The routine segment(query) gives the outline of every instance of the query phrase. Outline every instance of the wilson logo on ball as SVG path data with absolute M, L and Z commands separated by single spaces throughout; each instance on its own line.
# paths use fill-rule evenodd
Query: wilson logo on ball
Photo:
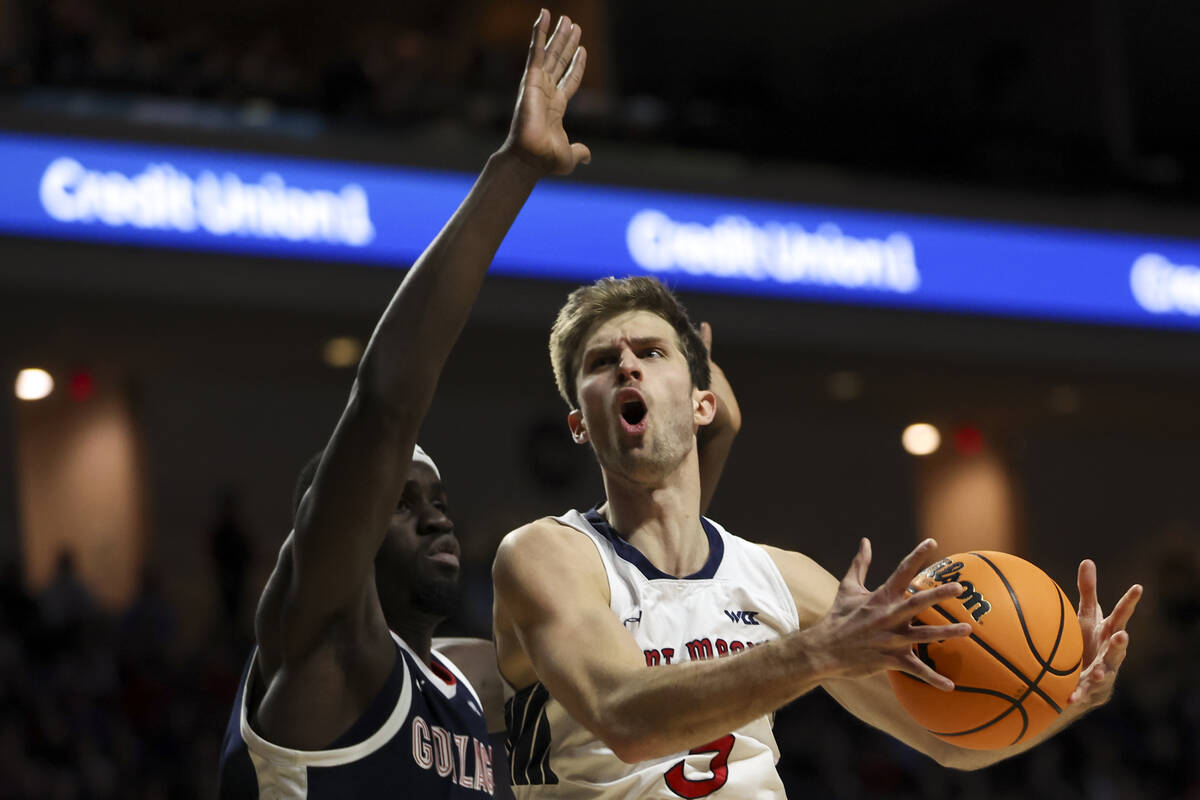
M 913 623 L 931 625 L 965 622 L 973 627 L 970 636 L 916 645 L 915 650 L 920 660 L 955 683 L 953 692 L 943 692 L 904 672 L 887 673 L 897 700 L 915 720 L 933 735 L 962 747 L 987 750 L 1015 745 L 1043 731 L 1061 712 L 1077 683 L 1084 646 L 1076 613 L 1058 585 L 1037 566 L 1014 555 L 992 551 L 957 553 L 937 562 L 918 574 L 909 590 L 916 591 L 958 581 L 965 590 L 955 601 L 937 603 L 917 615 Z
M 991 610 L 991 604 L 984 599 L 982 595 L 971 581 L 963 579 L 961 573 L 965 565 L 962 561 L 954 561 L 949 558 L 945 558 L 925 570 L 922 574 L 932 581 L 942 585 L 958 581 L 963 587 L 963 593 L 959 595 L 958 599 L 963 601 L 964 609 L 970 612 L 975 621 L 981 621 L 982 617 Z

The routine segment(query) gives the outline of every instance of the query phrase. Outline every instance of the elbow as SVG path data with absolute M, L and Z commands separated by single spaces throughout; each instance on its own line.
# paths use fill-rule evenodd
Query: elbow
M 987 765 L 978 758 L 978 752 L 948 745 L 928 754 L 940 767 L 962 771 L 972 771 L 977 770 Z
M 369 350 L 361 360 L 356 371 L 353 389 L 354 395 L 359 402 L 371 406 L 386 407 L 391 404 L 394 391 L 391 386 L 395 385 L 395 381 L 390 380 L 378 362 L 378 355 Z
M 621 733 L 605 732 L 599 736 L 618 759 L 627 764 L 635 764 L 646 761 L 661 755 L 654 747 L 649 737 L 633 735 L 629 733 Z
M 679 748 L 671 748 L 657 732 L 647 727 L 626 725 L 600 725 L 593 731 L 618 759 L 627 764 L 635 764 L 671 754 Z
M 386 436 L 395 433 L 408 435 L 419 427 L 425 409 L 417 398 L 409 392 L 390 390 L 379 381 L 365 377 L 361 369 L 351 389 L 348 411 L 352 416 L 378 427 L 380 434 Z

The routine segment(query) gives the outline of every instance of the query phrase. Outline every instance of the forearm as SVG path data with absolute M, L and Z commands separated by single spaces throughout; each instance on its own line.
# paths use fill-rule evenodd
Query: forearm
M 1011 747 L 994 750 L 971 750 L 963 748 L 953 748 L 954 752 L 942 758 L 943 765 L 962 770 L 971 770 L 982 769 L 1030 750 L 1056 735 L 1085 714 L 1086 710 L 1081 709 L 1077 710 L 1072 706 L 1068 706 L 1052 723 L 1039 734 Z
M 503 149 L 492 156 L 462 204 L 410 270 L 378 324 L 360 364 L 358 378 L 361 392 L 388 405 L 395 403 L 415 403 L 414 416 L 420 418 L 427 407 L 445 359 L 465 323 L 493 257 L 541 175 L 537 168 Z
M 1070 707 L 1039 735 L 1012 747 L 995 750 L 976 750 L 960 747 L 934 736 L 918 724 L 898 703 L 885 676 L 881 674 L 850 680 L 828 680 L 822 686 L 841 706 L 864 722 L 894 737 L 946 767 L 963 770 L 981 769 L 1022 753 L 1036 746 L 1069 725 L 1083 713 Z
M 724 428 L 699 440 L 699 462 L 701 481 L 701 513 L 706 514 L 714 496 L 727 459 L 738 431 L 732 428 Z
M 817 686 L 821 680 L 816 661 L 807 657 L 798 633 L 726 657 L 651 668 L 613 687 L 597 716 L 598 733 L 622 760 L 632 763 L 691 749 L 725 735 L 763 715 L 769 714 Z
M 301 504 L 296 521 L 295 574 L 306 589 L 287 604 L 298 641 L 309 642 L 329 611 L 352 601 L 361 593 L 408 471 L 411 448 L 430 403 L 444 362 L 463 326 L 495 252 L 536 182 L 536 173 L 508 154 L 493 155 L 462 204 L 408 273 L 379 322 L 361 363 L 347 406 L 332 435 L 306 501 Z

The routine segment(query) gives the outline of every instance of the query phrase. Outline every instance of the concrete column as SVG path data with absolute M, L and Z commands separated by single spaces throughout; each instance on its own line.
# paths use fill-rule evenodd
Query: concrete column
M 126 391 L 116 379 L 97 378 L 91 395 L 82 400 L 73 398 L 62 384 L 47 398 L 36 401 L 14 401 L 17 489 L 24 568 L 27 582 L 34 591 L 49 582 L 61 552 L 72 552 L 80 578 L 104 608 L 119 609 L 136 593 L 147 544 L 146 504 L 143 460 L 138 441 L 137 426 Z

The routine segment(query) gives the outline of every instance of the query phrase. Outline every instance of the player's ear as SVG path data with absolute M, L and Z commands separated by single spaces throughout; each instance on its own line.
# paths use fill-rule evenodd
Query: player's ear
M 588 434 L 584 422 L 582 413 L 580 409 L 575 409 L 569 412 L 567 419 L 569 428 L 570 428 L 574 442 L 578 444 L 584 444 L 589 441 Z
M 700 427 L 710 424 L 716 416 L 717 404 L 716 394 L 710 390 L 693 389 L 694 425 Z

